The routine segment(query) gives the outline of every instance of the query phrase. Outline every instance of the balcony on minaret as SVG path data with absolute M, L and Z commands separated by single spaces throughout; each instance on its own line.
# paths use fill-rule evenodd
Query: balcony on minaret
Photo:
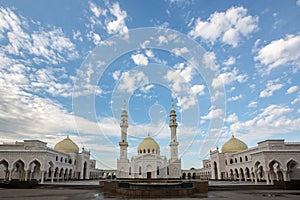
M 120 141 L 122 142 L 119 142 L 119 146 L 124 146 L 128 147 L 128 142 L 124 141 Z

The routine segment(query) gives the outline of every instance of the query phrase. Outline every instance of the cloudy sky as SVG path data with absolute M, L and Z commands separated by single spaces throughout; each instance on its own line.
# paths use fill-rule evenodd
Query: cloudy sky
M 20 1 L 1 1 L 0 7 L 0 142 L 12 142 L 27 139 L 36 139 L 44 141 L 51 147 L 68 135 L 81 147 L 89 148 L 92 157 L 98 161 L 97 166 L 103 168 L 115 168 L 119 152 L 120 130 L 119 126 L 121 109 L 125 100 L 129 116 L 128 143 L 129 156 L 136 155 L 137 147 L 143 138 L 149 134 L 156 139 L 161 148 L 161 154 L 169 157 L 169 149 L 170 133 L 168 125 L 168 117 L 173 99 L 179 123 L 178 132 L 179 150 L 183 168 L 201 167 L 201 160 L 208 157 L 210 149 L 220 148 L 233 134 L 247 143 L 249 147 L 255 146 L 257 142 L 268 139 L 284 139 L 288 141 L 299 141 L 300 127 L 300 0 L 269 0 L 252 3 L 248 1 L 186 1 L 182 0 L 140 1 L 136 0 L 122 1 L 90 1 L 68 0 L 40 1 L 36 0 Z

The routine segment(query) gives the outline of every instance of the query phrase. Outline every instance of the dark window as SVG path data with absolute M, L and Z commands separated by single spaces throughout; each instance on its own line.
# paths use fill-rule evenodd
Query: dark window
M 157 175 L 159 175 L 159 167 L 157 165 Z
M 245 161 L 248 161 L 248 157 L 246 155 L 245 157 Z
M 227 160 L 225 160 L 225 165 L 227 165 Z
M 235 158 L 235 163 L 237 163 L 237 158 Z
M 63 162 L 63 158 L 61 156 L 60 162 Z
M 140 165 L 139 167 L 139 175 L 143 174 L 142 173 L 142 170 Z
M 56 156 L 56 161 L 58 161 L 58 156 Z
M 230 159 L 230 164 L 233 164 L 233 159 Z

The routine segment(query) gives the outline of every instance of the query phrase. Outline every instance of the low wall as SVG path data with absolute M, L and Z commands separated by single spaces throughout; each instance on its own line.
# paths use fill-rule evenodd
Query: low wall
M 206 181 L 160 181 L 156 180 L 150 181 L 140 181 L 134 180 L 136 181 L 128 180 L 130 181 L 120 180 L 114 181 L 100 181 L 99 184 L 104 189 L 104 193 L 108 194 L 112 194 L 117 193 L 124 196 L 134 197 L 138 198 L 145 197 L 151 198 L 152 197 L 181 196 L 189 196 L 196 193 L 200 193 L 207 194 L 208 190 L 208 182 Z

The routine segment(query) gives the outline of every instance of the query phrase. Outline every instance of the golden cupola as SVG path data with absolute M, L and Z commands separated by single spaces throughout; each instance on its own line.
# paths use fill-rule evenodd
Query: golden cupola
M 222 147 L 222 153 L 233 153 L 241 151 L 249 149 L 248 148 L 248 146 L 242 141 L 236 138 L 232 135 L 232 136 Z
M 158 144 L 152 137 L 148 135 L 139 145 L 138 148 L 138 154 L 148 154 L 146 153 L 159 154 L 160 152 L 160 148 Z
M 79 153 L 79 148 L 76 143 L 72 141 L 69 137 L 68 135 L 66 138 L 59 142 L 55 145 L 54 150 L 66 153 Z

